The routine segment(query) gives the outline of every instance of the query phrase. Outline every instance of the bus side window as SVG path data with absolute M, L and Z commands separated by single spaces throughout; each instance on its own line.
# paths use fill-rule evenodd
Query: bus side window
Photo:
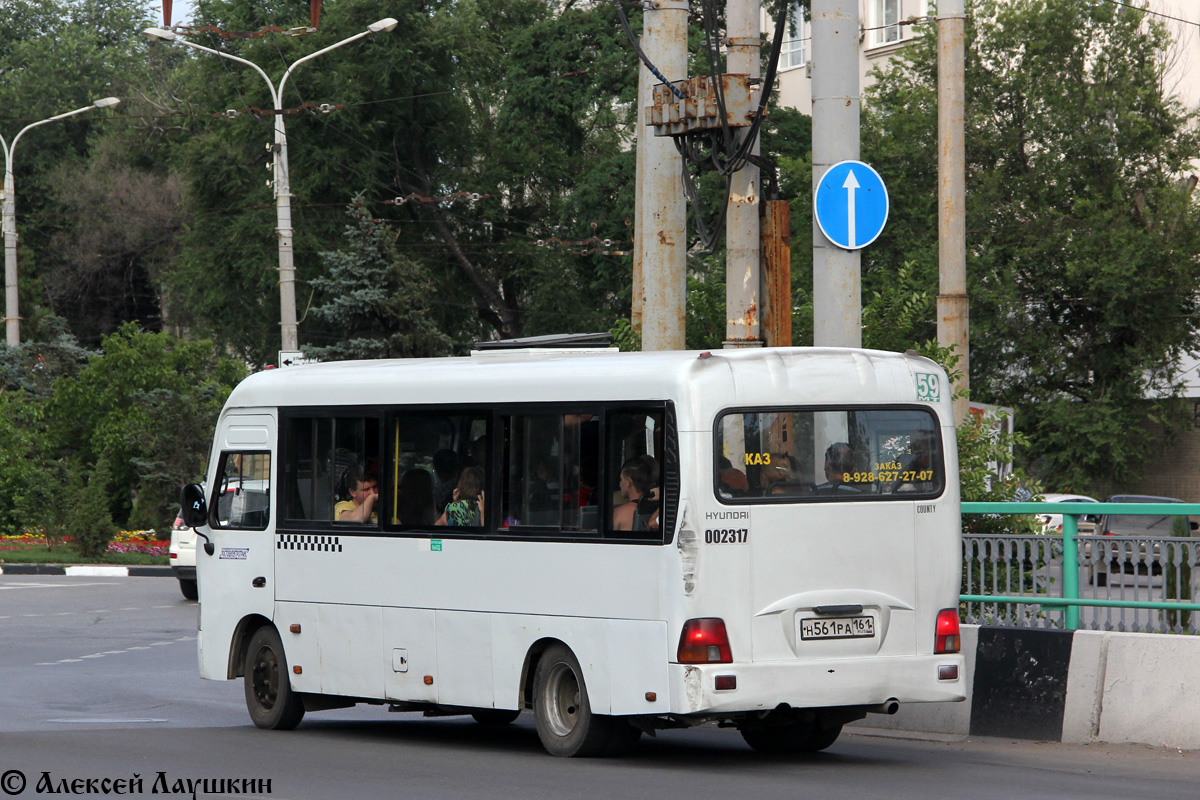
M 214 527 L 224 529 L 266 530 L 270 516 L 270 454 L 259 452 L 228 452 L 223 454 L 213 498 Z
M 662 411 L 612 411 L 608 418 L 605 462 L 608 486 L 605 495 L 608 505 L 606 528 L 611 538 L 658 539 L 661 535 L 663 497 L 663 441 L 664 427 Z
M 336 417 L 300 416 L 284 418 L 282 425 L 283 458 L 281 478 L 283 482 L 281 494 L 284 520 L 309 521 L 326 525 L 336 521 L 335 504 L 351 501 L 352 486 L 348 484 L 357 473 L 376 475 L 380 464 L 379 442 L 380 420 L 372 416 Z
M 503 526 L 509 528 L 548 528 L 547 533 L 562 531 L 596 535 L 599 519 L 597 499 L 599 420 L 597 415 L 586 413 L 513 415 L 504 419 L 505 439 L 503 486 L 501 516 Z

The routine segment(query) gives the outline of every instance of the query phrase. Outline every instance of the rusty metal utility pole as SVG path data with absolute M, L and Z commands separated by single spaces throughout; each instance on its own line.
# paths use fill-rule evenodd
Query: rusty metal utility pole
M 813 191 L 815 196 L 818 180 L 833 164 L 859 158 L 860 93 L 859 88 L 859 25 L 857 0 L 812 0 L 811 13 L 812 46 L 812 119 Z M 860 251 L 839 249 L 822 234 L 814 214 L 813 222 L 814 318 L 814 344 L 822 346 L 861 347 L 861 268 Z
M 760 210 L 761 189 L 759 168 L 749 163 L 732 176 L 726 220 L 726 331 L 724 347 L 729 348 L 763 346 L 761 329 Z M 761 41 L 759 0 L 728 0 L 726 9 L 727 27 L 727 69 L 730 74 L 748 74 L 752 79 L 760 76 L 760 51 Z M 756 140 L 751 151 L 756 156 L 760 151 Z
M 684 330 L 686 282 L 686 207 L 680 174 L 680 157 L 670 137 L 657 137 L 646 121 L 646 109 L 651 103 L 649 90 L 657 81 L 642 64 L 640 68 L 637 138 L 637 201 L 635 213 L 635 244 L 632 324 L 641 330 L 643 350 L 680 350 L 685 348 Z M 687 29 L 688 3 L 684 0 L 657 0 L 645 4 L 643 33 L 641 46 L 647 57 L 670 81 L 687 77 Z
M 937 301 L 937 336 L 940 347 L 955 347 L 955 352 L 962 357 L 958 364 L 963 376 L 955 389 L 969 390 L 969 314 L 967 294 L 965 256 L 965 170 L 964 139 L 965 79 L 964 75 L 965 11 L 963 0 L 941 0 L 938 5 L 938 190 L 939 220 L 939 293 Z M 968 399 L 964 396 L 953 400 L 956 425 L 967 419 Z

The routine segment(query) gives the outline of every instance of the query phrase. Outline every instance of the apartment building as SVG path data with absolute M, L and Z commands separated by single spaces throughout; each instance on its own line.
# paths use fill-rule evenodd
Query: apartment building
M 872 81 L 869 72 L 901 51 L 922 25 L 935 26 L 936 3 L 926 0 L 859 0 L 860 38 L 859 62 L 860 88 L 865 89 Z M 1175 47 L 1168 57 L 1166 88 L 1191 109 L 1200 108 L 1200 3 L 1195 0 L 1149 0 L 1145 9 L 1166 26 L 1175 40 Z M 793 12 L 780 57 L 778 105 L 795 108 L 805 113 L 811 113 L 811 27 L 798 9 Z M 773 20 L 763 14 L 763 30 L 769 34 L 773 29 Z M 1121 0 L 1117 5 L 1125 6 L 1131 4 Z

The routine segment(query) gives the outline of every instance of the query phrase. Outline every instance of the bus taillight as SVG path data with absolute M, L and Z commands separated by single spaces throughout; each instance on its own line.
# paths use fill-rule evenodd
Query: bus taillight
M 678 648 L 678 663 L 732 663 L 732 656 L 724 621 L 719 618 L 699 618 L 689 620 L 684 624 Z
M 961 645 L 959 619 L 957 610 L 948 608 L 940 611 L 937 618 L 936 627 L 935 645 L 934 654 L 948 653 L 956 653 L 960 651 Z

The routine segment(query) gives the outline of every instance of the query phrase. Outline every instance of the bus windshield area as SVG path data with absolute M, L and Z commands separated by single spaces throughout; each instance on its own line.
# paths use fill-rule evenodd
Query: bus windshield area
M 939 496 L 945 488 L 944 462 L 936 417 L 927 410 L 910 408 L 856 408 L 747 411 L 727 413 L 717 419 L 715 441 L 715 483 L 717 495 L 724 502 L 848 501 L 927 498 Z

